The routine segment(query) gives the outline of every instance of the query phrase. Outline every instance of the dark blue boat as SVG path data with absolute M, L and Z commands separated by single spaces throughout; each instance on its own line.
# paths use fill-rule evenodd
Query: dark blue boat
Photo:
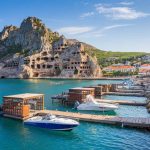
M 28 119 L 25 121 L 24 122 L 25 125 L 28 125 L 42 128 L 46 128 L 52 130 L 59 130 L 68 131 L 73 129 L 73 128 L 78 126 L 80 124 L 76 121 L 71 119 L 64 118 L 60 118 L 53 115 L 47 115 L 43 117 L 41 116 L 31 117 L 33 118 Z

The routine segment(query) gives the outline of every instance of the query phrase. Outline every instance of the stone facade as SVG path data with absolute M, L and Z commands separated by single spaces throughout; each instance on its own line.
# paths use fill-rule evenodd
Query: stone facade
M 0 77 L 13 78 L 15 77 L 20 78 L 24 78 L 55 77 L 101 77 L 102 75 L 101 70 L 97 62 L 97 59 L 87 54 L 84 48 L 84 44 L 76 40 L 71 40 L 67 39 L 63 36 L 59 36 L 58 32 L 53 32 L 46 28 L 44 24 L 42 24 L 40 20 L 34 17 L 29 17 L 22 22 L 20 28 L 12 26 L 5 27 L 0 34 L 0 54 L 5 54 L 5 56 L 0 59 Z M 10 54 L 9 55 L 9 51 L 14 53 Z

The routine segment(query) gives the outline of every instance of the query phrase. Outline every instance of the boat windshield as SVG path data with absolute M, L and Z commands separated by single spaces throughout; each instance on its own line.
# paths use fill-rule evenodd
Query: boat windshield
M 95 101 L 93 96 L 91 95 L 87 95 L 86 98 L 86 103 L 92 103 L 97 104 L 97 102 Z
M 56 118 L 56 116 L 54 115 L 48 114 L 42 118 L 44 119 L 42 120 L 51 120 Z

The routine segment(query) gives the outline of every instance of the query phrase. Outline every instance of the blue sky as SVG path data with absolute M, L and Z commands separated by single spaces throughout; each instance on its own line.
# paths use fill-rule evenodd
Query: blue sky
M 115 51 L 141 51 L 150 52 L 150 0 L 0 0 L 0 30 L 2 30 L 5 25 L 14 25 L 19 26 L 23 19 L 29 16 L 35 16 L 41 19 L 46 25 L 48 27 L 54 31 L 57 31 L 64 35 L 68 38 L 75 38 L 81 41 L 91 44 L 99 49 Z

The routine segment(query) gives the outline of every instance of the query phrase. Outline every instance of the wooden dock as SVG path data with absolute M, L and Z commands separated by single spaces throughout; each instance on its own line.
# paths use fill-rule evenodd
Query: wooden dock
M 94 99 L 98 102 L 103 103 L 110 103 L 114 104 L 117 103 L 121 105 L 125 105 L 136 106 L 146 106 L 147 103 L 145 102 L 139 102 L 135 101 L 131 100 L 133 101 L 129 100 L 131 101 L 127 100 L 113 100 L 99 99 Z
M 137 90 L 138 89 L 134 89 L 126 90 L 128 89 L 124 90 L 126 89 L 117 89 L 116 92 L 123 93 L 143 93 L 144 91 L 143 89 L 139 89 Z
M 144 97 L 144 93 L 132 93 L 118 92 L 103 92 L 103 95 L 110 95 L 123 96 L 133 96 Z
M 144 102 L 137 101 L 133 100 L 112 100 L 104 99 L 96 98 L 94 99 L 98 102 L 109 103 L 115 104 L 116 103 L 122 105 L 138 106 L 146 106 L 147 105 L 146 101 Z M 64 96 L 62 95 L 58 95 L 51 97 L 52 99 L 53 104 L 55 102 L 59 102 L 64 105 L 66 105 L 64 104 L 70 101 L 67 101 L 67 97 L 69 96 L 65 95 Z
M 118 125 L 122 127 L 132 127 L 137 128 L 150 129 L 150 118 L 146 118 L 132 117 L 120 117 L 116 116 L 100 115 L 84 114 L 78 113 L 66 112 L 62 111 L 48 110 L 43 110 L 39 111 L 35 111 L 34 115 L 42 115 L 50 113 L 51 114 L 58 116 L 70 118 L 75 119 L 82 121 L 97 123 L 107 124 Z

